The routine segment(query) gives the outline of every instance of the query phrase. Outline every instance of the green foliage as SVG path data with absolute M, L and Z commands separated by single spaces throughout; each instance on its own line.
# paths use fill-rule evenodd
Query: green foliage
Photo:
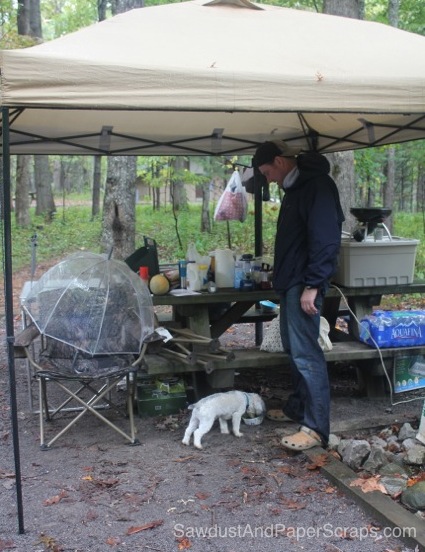
M 50 40 L 59 37 L 95 23 L 98 19 L 97 0 L 58 0 L 52 1 L 44 0 L 41 5 L 43 22 L 42 20 L 43 36 L 45 40 Z
M 80 206 L 76 207 L 68 207 L 65 214 L 60 208 L 56 216 L 50 224 L 45 224 L 42 217 L 36 217 L 32 207 L 32 224 L 30 228 L 17 227 L 12 217 L 12 253 L 13 269 L 18 270 L 31 264 L 32 236 L 37 235 L 36 257 L 38 263 L 47 260 L 58 259 L 78 250 L 87 250 L 98 252 L 101 232 L 101 223 L 100 218 L 92 221 L 91 206 Z
M 53 259 L 59 259 L 78 250 L 86 250 L 98 252 L 101 232 L 101 218 L 91 221 L 91 206 L 69 206 L 64 213 L 61 208 L 52 223 L 48 225 L 40 218 L 33 216 L 33 225 L 27 229 L 17 228 L 12 220 L 12 238 L 13 269 L 17 270 L 31 265 L 31 237 L 37 233 L 37 263 Z M 188 210 L 179 214 L 179 226 L 182 240 L 183 250 L 179 248 L 175 233 L 175 228 L 171 206 L 163 207 L 158 211 L 153 211 L 151 206 L 138 204 L 136 208 L 136 248 L 142 246 L 144 234 L 157 240 L 160 263 L 175 262 L 185 254 L 189 243 L 194 242 L 200 254 L 207 254 L 215 248 L 227 248 L 227 222 L 213 222 L 212 233 L 200 233 L 201 208 L 200 204 L 190 204 Z M 394 218 L 394 235 L 418 239 L 420 243 L 417 250 L 415 278 L 425 278 L 425 224 L 421 214 L 397 213 Z M 253 203 L 251 199 L 247 218 L 244 224 L 234 220 L 229 222 L 232 249 L 239 252 L 254 253 L 254 214 Z M 273 252 L 276 222 L 279 208 L 279 203 L 263 203 L 263 238 L 264 256 L 273 257 Z M 211 217 L 215 206 L 211 204 Z
M 393 234 L 397 236 L 414 239 L 418 239 L 420 242 L 416 252 L 415 277 L 421 279 L 425 279 L 425 227 L 424 214 L 422 213 L 413 214 L 400 212 L 395 215 L 394 222 L 394 229 Z

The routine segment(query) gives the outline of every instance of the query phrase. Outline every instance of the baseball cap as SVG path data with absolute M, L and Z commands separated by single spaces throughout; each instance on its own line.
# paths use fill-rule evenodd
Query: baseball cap
M 257 168 L 265 164 L 271 164 L 276 156 L 293 157 L 299 154 L 302 148 L 290 146 L 282 140 L 276 140 L 274 141 L 267 141 L 258 147 L 254 155 L 252 162 L 253 167 Z

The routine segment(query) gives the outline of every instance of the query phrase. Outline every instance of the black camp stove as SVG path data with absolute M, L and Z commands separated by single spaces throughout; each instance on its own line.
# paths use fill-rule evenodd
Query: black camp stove
M 358 224 L 354 230 L 353 229 L 352 237 L 358 242 L 366 241 L 368 239 L 380 240 L 386 237 L 391 240 L 391 235 L 389 230 L 383 222 L 391 215 L 392 211 L 391 209 L 383 208 L 351 208 L 350 211 L 352 215 L 356 217 Z

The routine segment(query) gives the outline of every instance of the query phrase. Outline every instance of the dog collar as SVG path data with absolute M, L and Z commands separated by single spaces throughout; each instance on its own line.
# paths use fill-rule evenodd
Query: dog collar
M 244 392 L 244 393 L 246 400 L 246 410 L 248 410 L 249 406 L 249 398 L 248 394 Z

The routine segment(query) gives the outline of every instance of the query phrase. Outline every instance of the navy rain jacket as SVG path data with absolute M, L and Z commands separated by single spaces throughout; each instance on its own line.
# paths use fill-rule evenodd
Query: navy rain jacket
M 330 165 L 328 161 L 323 155 L 316 153 L 308 153 L 297 156 L 299 176 L 294 184 L 286 190 L 279 213 L 276 235 L 273 284 L 276 291 L 283 292 L 298 284 L 308 285 L 326 290 L 330 279 L 336 270 L 341 238 L 342 225 L 344 217 L 339 198 L 339 194 L 335 183 L 329 175 Z

